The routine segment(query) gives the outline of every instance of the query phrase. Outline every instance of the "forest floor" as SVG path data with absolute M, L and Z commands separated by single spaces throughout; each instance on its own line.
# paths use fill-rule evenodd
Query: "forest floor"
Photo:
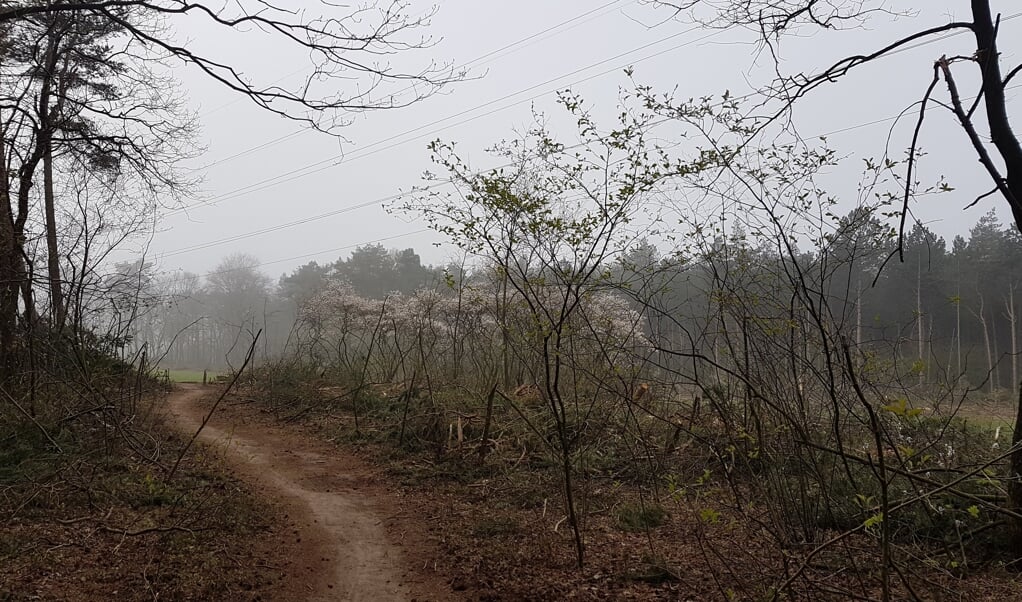
M 470 449 L 462 462 L 430 460 L 430 454 L 408 454 L 371 441 L 371 432 L 354 438 L 351 417 L 344 412 L 274 414 L 255 389 L 238 388 L 220 404 L 189 457 L 213 458 L 230 469 L 230 479 L 242 485 L 267 528 L 241 538 L 226 531 L 224 546 L 237 560 L 221 570 L 223 584 L 212 599 L 286 600 L 751 600 L 775 579 L 782 567 L 763 533 L 726 520 L 705 520 L 713 495 L 663 504 L 664 514 L 646 528 L 629 527 L 621 520 L 648 504 L 615 481 L 595 485 L 588 493 L 590 508 L 586 569 L 575 568 L 570 536 L 557 502 L 557 485 L 536 462 L 542 458 L 513 450 L 515 471 L 490 470 L 478 465 Z M 967 591 L 975 601 L 1015 599 L 1019 585 L 1017 574 L 982 570 L 964 578 L 941 577 L 924 599 L 956 599 L 943 593 Z M 187 439 L 196 432 L 221 388 L 182 385 L 166 401 L 168 424 Z M 805 599 L 843 600 L 841 572 L 824 571 L 834 593 Z M 184 591 L 161 599 L 201 599 Z M 232 570 L 242 576 L 226 577 Z
M 248 479 L 234 476 L 219 457 L 201 446 L 184 455 L 184 439 L 149 414 L 167 401 L 166 394 L 154 393 L 133 424 L 138 430 L 124 433 L 136 444 L 128 447 L 121 438 L 109 436 L 106 449 L 66 439 L 60 453 L 34 451 L 45 447 L 25 441 L 34 431 L 9 437 L 0 451 L 0 601 L 59 600 L 75 602 L 115 600 L 229 600 L 304 599 L 292 596 L 294 575 L 304 568 L 291 561 L 289 550 L 302 547 L 294 538 L 304 525 L 288 516 L 287 507 L 267 500 L 248 484 Z M 187 402 L 196 392 L 172 393 L 174 403 Z M 181 460 L 172 478 L 167 469 L 179 456 Z
M 241 479 L 254 486 L 257 494 L 279 506 L 295 526 L 290 535 L 276 542 L 278 558 L 289 559 L 290 567 L 281 590 L 271 592 L 271 598 L 283 600 L 449 600 L 457 597 L 421 560 L 436 555 L 425 542 L 422 523 L 402 512 L 395 500 L 395 493 L 381 484 L 378 471 L 356 458 L 338 453 L 334 447 L 294 430 L 261 419 L 230 402 L 202 430 L 198 439 L 207 447 L 224 451 L 224 458 Z M 210 406 L 200 402 L 211 390 L 183 384 L 168 400 L 168 419 L 183 433 L 196 433 Z
M 378 536 L 398 543 L 405 559 L 415 559 L 410 579 L 425 579 L 424 599 L 519 600 L 765 600 L 785 565 L 768 533 L 751 521 L 730 520 L 714 489 L 687 488 L 681 496 L 631 486 L 625 478 L 593 478 L 583 494 L 588 510 L 586 567 L 577 568 L 558 492 L 560 483 L 545 463 L 543 455 L 529 451 L 508 434 L 483 464 L 476 446 L 452 442 L 440 455 L 426 448 L 414 452 L 400 449 L 392 432 L 365 415 L 359 429 L 347 407 L 312 402 L 288 404 L 258 387 L 240 386 L 230 394 L 217 412 L 223 424 L 240 424 L 238 435 L 259 438 L 265 434 L 315 452 L 317 461 L 337 464 L 331 472 L 355 479 L 335 484 L 361 493 L 385 530 Z M 1019 573 L 980 565 L 973 571 L 949 572 L 917 567 L 921 599 L 945 600 L 962 599 L 962 591 L 973 601 L 1018 599 Z M 795 593 L 793 599 L 846 601 L 864 577 L 847 571 L 848 549 L 823 558 L 805 572 L 815 589 Z M 853 541 L 848 548 L 869 555 L 869 541 Z M 753 507 L 749 512 L 762 512 L 762 521 L 771 519 L 767 508 Z M 299 485 L 307 487 L 306 478 L 299 473 Z M 332 389 L 319 392 L 330 397 Z M 293 395 L 311 394 L 305 389 Z

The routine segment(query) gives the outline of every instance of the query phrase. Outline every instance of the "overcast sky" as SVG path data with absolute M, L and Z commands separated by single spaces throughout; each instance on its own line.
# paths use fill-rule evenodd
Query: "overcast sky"
M 554 92 L 571 86 L 605 114 L 612 114 L 621 88 L 630 85 L 622 70 L 634 65 L 635 79 L 667 91 L 677 86 L 682 97 L 748 92 L 769 81 L 773 63 L 757 55 L 752 32 L 744 31 L 715 32 L 701 29 L 635 0 L 481 2 L 477 0 L 444 0 L 428 32 L 438 39 L 434 48 L 407 59 L 412 64 L 432 58 L 470 67 L 475 78 L 449 86 L 446 92 L 406 109 L 356 115 L 339 140 L 267 113 L 209 82 L 200 74 L 182 69 L 178 77 L 201 120 L 207 153 L 195 163 L 203 175 L 202 196 L 185 212 L 168 212 L 159 223 L 148 253 L 162 269 L 203 273 L 214 268 L 225 254 L 242 251 L 254 255 L 273 278 L 311 260 L 329 263 L 359 245 L 378 241 L 388 247 L 414 247 L 428 263 L 444 262 L 452 250 L 433 246 L 438 239 L 422 222 L 387 214 L 385 201 L 422 183 L 421 174 L 430 167 L 426 143 L 435 138 L 458 142 L 459 151 L 480 168 L 489 165 L 484 148 L 530 125 L 533 109 L 556 113 Z M 806 135 L 828 134 L 829 143 L 848 158 L 849 170 L 838 179 L 852 197 L 862 157 L 882 155 L 896 115 L 921 97 L 932 76 L 932 62 L 943 54 L 971 54 L 975 43 L 965 34 L 913 47 L 819 91 L 797 109 L 799 129 Z M 921 141 L 928 152 L 923 178 L 943 173 L 957 190 L 954 194 L 927 198 L 915 207 L 914 214 L 943 237 L 965 232 L 987 209 L 1004 203 L 992 196 L 964 214 L 961 208 L 990 187 L 963 135 L 946 112 L 935 114 Z M 969 17 L 965 1 L 888 2 L 895 9 L 911 7 L 917 14 L 911 18 L 875 17 L 866 29 L 787 40 L 782 47 L 785 70 L 817 71 L 848 54 L 875 49 L 911 31 Z M 303 61 L 290 49 L 246 46 L 244 40 L 220 40 L 186 23 L 179 25 L 179 35 L 223 56 L 237 59 L 258 80 L 296 84 Z M 1022 4 L 1012 1 L 993 2 L 1005 15 L 1000 38 L 1002 56 L 1009 66 L 1018 63 L 1022 42 Z M 891 139 L 891 152 L 900 155 L 910 138 L 914 115 L 897 125 Z M 971 66 L 960 70 L 962 91 L 974 89 Z M 428 11 L 430 4 L 412 2 L 418 10 Z

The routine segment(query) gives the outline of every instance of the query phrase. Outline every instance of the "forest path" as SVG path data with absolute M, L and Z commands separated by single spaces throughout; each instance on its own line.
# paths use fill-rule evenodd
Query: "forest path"
M 387 510 L 374 491 L 369 470 L 355 459 L 343 457 L 324 444 L 282 427 L 256 423 L 238 416 L 225 416 L 222 407 L 201 432 L 198 440 L 224 451 L 227 461 L 243 480 L 255 486 L 260 493 L 283 504 L 290 519 L 297 519 L 296 541 L 280 542 L 281 554 L 290 554 L 291 576 L 284 599 L 366 601 L 385 601 L 442 599 L 442 595 L 405 567 L 402 550 L 389 541 L 381 518 Z M 210 390 L 186 385 L 170 394 L 167 405 L 169 421 L 187 437 L 192 437 L 210 409 L 199 401 Z

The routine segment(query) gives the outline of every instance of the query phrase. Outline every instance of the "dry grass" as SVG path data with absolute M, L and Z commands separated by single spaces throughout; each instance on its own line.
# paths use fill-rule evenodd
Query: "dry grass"
M 78 454 L 73 458 L 52 458 L 39 462 L 25 457 L 5 472 L 0 499 L 3 527 L 0 531 L 0 600 L 191 600 L 206 599 L 257 600 L 273 590 L 283 573 L 282 562 L 274 557 L 281 547 L 272 540 L 285 526 L 275 509 L 266 505 L 223 467 L 217 458 L 200 451 L 186 458 L 173 482 L 165 482 L 165 470 L 124 449 L 115 454 Z M 174 457 L 182 445 L 179 438 L 155 423 L 145 435 L 160 443 L 161 458 Z

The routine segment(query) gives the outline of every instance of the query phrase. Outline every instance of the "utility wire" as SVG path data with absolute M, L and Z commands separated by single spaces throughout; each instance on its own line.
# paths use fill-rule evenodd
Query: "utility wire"
M 397 199 L 404 195 L 399 193 L 369 201 L 301 219 L 291 222 L 241 234 L 194 245 L 175 250 L 162 255 L 161 257 L 169 257 L 209 248 L 223 244 L 285 229 L 308 223 L 314 222 L 341 214 L 373 206 Z M 253 267 L 259 267 L 326 253 L 355 247 L 376 242 L 409 236 L 427 231 L 429 229 L 424 229 L 416 231 L 365 243 L 330 249 L 319 251 L 313 253 L 266 262 Z M 819 137 L 826 137 L 859 129 L 893 121 L 901 117 L 901 114 L 842 128 L 814 136 L 808 138 Z M 938 42 L 963 33 L 959 31 L 946 34 L 905 47 L 900 48 L 883 56 L 888 56 L 914 49 L 930 44 Z M 447 179 L 432 184 L 422 189 L 425 190 L 434 188 L 451 183 L 454 179 Z M 476 175 L 498 170 L 503 168 L 510 167 L 511 163 L 476 172 Z M 351 160 L 386 150 L 397 145 L 392 145 L 381 149 L 353 157 Z M 1022 11 L 1011 15 L 1002 19 L 1002 22 L 1014 19 L 1022 16 Z M 660 40 L 660 42 L 693 30 L 690 29 Z M 391 140 L 396 137 L 400 137 L 402 134 L 375 143 L 369 147 Z M 656 122 L 652 124 L 654 127 L 671 120 L 665 119 Z M 705 37 L 683 44 L 686 45 L 696 43 L 710 36 L 703 36 Z M 758 93 L 755 92 L 736 98 L 740 99 L 754 96 Z M 654 56 L 677 49 L 677 46 L 653 55 Z M 623 55 L 616 56 L 596 64 L 596 65 L 608 62 Z M 433 122 L 410 131 L 413 132 L 438 122 Z M 1015 89 L 1022 86 L 1022 84 L 1017 84 L 1005 89 L 1009 90 Z M 607 73 L 607 71 L 590 77 L 585 79 L 591 79 Z M 587 70 L 592 66 L 571 72 L 576 73 Z M 237 193 L 228 193 L 227 198 L 222 198 L 219 200 L 227 200 L 232 197 L 229 195 Z M 639 49 L 645 48 L 658 43 L 659 41 L 641 47 Z M 522 92 L 520 92 L 503 97 L 507 98 L 515 96 Z M 438 120 L 439 122 L 446 121 L 451 117 Z M 616 2 L 611 2 L 601 8 L 614 4 Z M 470 109 L 459 114 L 470 112 L 475 109 Z M 635 51 L 631 51 L 623 54 L 629 54 Z M 561 79 L 567 76 L 563 76 L 555 79 Z M 647 57 L 641 60 L 644 60 L 652 57 Z M 472 119 L 484 116 L 480 115 Z M 499 49 L 493 52 L 499 52 Z
M 483 55 L 464 64 L 461 68 L 466 68 L 473 65 L 487 63 L 512 53 L 508 52 L 489 58 L 504 50 L 513 48 L 515 52 L 532 44 L 522 44 L 534 39 L 538 42 L 551 36 L 546 36 L 540 39 L 536 39 L 542 35 L 553 31 L 593 13 L 620 3 L 623 0 L 616 0 L 529 36 Z M 197 169 L 207 169 L 229 161 L 258 151 L 290 138 L 311 131 L 303 128 L 213 162 Z M 929 44 L 945 40 L 968 32 L 961 30 L 949 32 L 928 40 L 924 40 L 892 51 L 885 56 L 899 54 Z M 607 10 L 577 23 L 565 31 L 613 11 Z M 1022 13 L 1015 13 L 1000 20 L 1004 22 L 1022 16 Z M 754 92 L 738 98 L 745 99 L 758 93 Z M 368 147 L 375 146 L 387 140 L 371 143 Z M 292 76 L 299 72 L 294 72 L 284 78 Z M 411 90 L 410 86 L 404 90 Z
M 493 50 L 461 65 L 460 69 L 466 69 L 470 67 L 485 64 L 509 55 L 553 36 L 545 35 L 553 32 L 563 33 L 611 12 L 624 2 L 631 3 L 636 0 L 613 0 L 602 5 L 559 23 Z M 250 154 L 305 133 L 312 131 L 308 128 L 302 128 L 289 133 L 196 168 L 196 170 L 204 170 Z M 272 83 L 277 83 L 295 75 L 303 70 L 299 70 L 291 73 Z M 402 90 L 398 91 L 397 95 L 413 90 L 415 86 L 408 86 Z M 242 99 L 238 99 L 228 104 L 203 114 L 209 114 Z
M 347 213 L 357 210 L 379 205 L 401 198 L 404 194 L 398 193 L 300 219 L 290 222 L 244 233 L 176 249 L 163 254 L 161 258 L 171 257 L 224 244 L 286 229 Z M 824 138 L 877 125 L 894 121 L 902 117 L 903 113 L 833 130 L 824 133 L 802 137 L 806 139 L 817 138 Z M 424 187 L 419 187 L 419 191 L 430 190 L 453 182 L 453 179 L 445 179 Z M 481 175 L 488 172 L 511 167 L 511 162 L 496 167 L 479 171 L 472 175 Z M 1011 90 L 1022 87 L 1022 83 L 1005 88 Z M 661 125 L 667 121 L 662 120 L 654 123 L 654 126 Z
M 485 112 L 480 114 L 402 141 L 393 143 L 368 152 L 362 152 L 485 108 L 578 74 L 691 32 L 701 28 L 694 27 L 657 40 L 559 76 L 414 128 L 367 145 L 346 159 L 344 153 L 335 155 L 227 192 L 212 201 L 200 203 L 167 212 L 163 217 L 172 216 L 199 207 L 210 207 L 229 200 L 312 175 L 333 167 L 391 149 L 395 147 L 508 109 L 537 99 L 561 88 L 557 86 L 556 90 L 548 90 Z M 705 40 L 720 34 L 719 30 L 705 36 L 683 43 L 575 81 L 566 85 L 570 87 L 615 72 L 627 67 Z
M 341 164 L 358 160 L 437 133 L 508 109 L 523 103 L 532 101 L 549 94 L 549 90 L 457 122 L 399 142 L 393 141 L 508 99 L 634 53 L 701 28 L 696 26 L 638 47 L 631 50 L 524 89 L 428 123 L 367 145 L 346 158 L 344 154 L 339 154 L 304 166 L 230 191 L 211 201 L 197 204 L 167 212 L 164 217 L 172 216 L 196 208 L 212 206 L 249 194 L 316 174 Z M 708 35 L 683 43 L 614 68 L 583 78 L 567 85 L 570 87 L 620 70 L 624 68 L 705 40 L 720 34 L 722 30 L 716 30 Z M 954 31 L 939 36 L 897 49 L 888 53 L 884 57 L 890 56 L 942 41 L 965 32 Z M 760 92 L 755 91 L 733 98 L 739 101 L 757 96 Z M 1021 12 L 1003 18 L 1002 23 L 1022 16 Z M 389 142 L 393 143 L 374 150 L 368 150 Z M 271 145 L 272 141 L 262 144 L 259 148 Z
M 293 227 L 376 205 L 400 198 L 401 194 L 397 194 L 338 209 L 286 223 L 248 232 L 203 243 L 188 246 L 161 254 L 161 258 L 167 258 L 213 247 Z

